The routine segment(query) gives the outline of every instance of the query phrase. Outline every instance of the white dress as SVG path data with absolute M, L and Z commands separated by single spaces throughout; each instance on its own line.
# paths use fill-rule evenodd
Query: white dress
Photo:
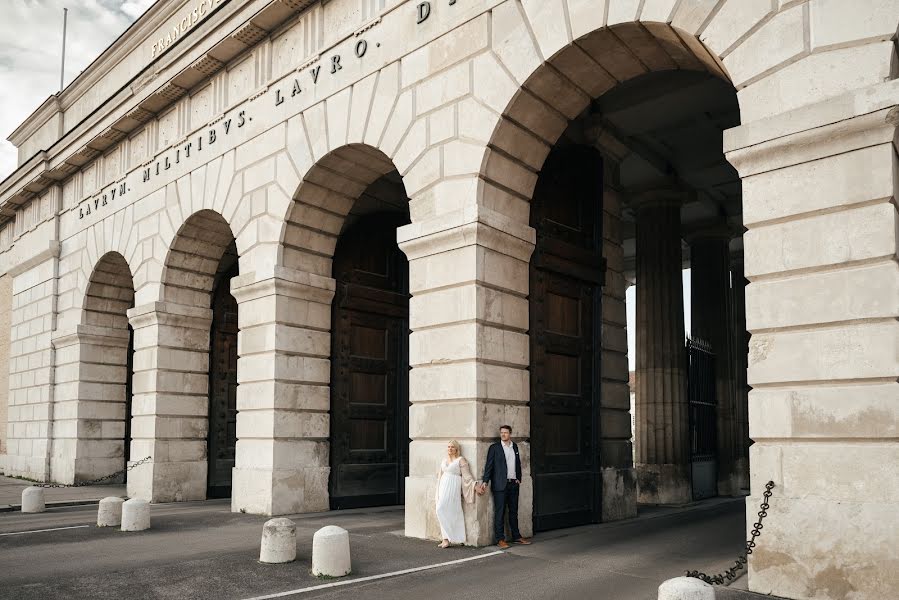
M 463 483 L 461 457 L 449 462 L 447 458 L 442 461 L 440 468 L 440 476 L 438 481 L 436 499 L 436 511 L 441 530 L 441 537 L 452 543 L 457 544 L 465 542 L 465 528 L 462 504 L 462 487 Z

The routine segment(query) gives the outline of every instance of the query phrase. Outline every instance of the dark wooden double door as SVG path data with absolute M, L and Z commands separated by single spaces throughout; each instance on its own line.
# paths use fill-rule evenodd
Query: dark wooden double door
M 601 331 L 601 292 L 605 271 L 602 255 L 602 159 L 596 150 L 576 146 L 554 150 L 547 159 L 538 180 L 531 209 L 531 225 L 536 229 L 537 243 L 530 267 L 530 344 L 531 354 L 530 427 L 531 459 L 534 490 L 533 523 L 537 531 L 598 522 L 601 488 L 599 446 L 599 430 Z
M 209 379 L 209 428 L 207 444 L 208 457 L 207 498 L 223 498 L 231 496 L 232 470 L 235 464 L 236 446 L 236 410 L 237 372 L 238 304 L 230 292 L 230 280 L 238 274 L 236 263 L 233 268 L 219 276 L 213 294 L 213 319 L 210 332 Z
M 365 217 L 342 235 L 335 253 L 333 270 L 336 281 L 332 330 L 331 423 L 330 450 L 330 501 L 332 509 L 401 504 L 404 499 L 404 480 L 408 472 L 408 370 L 408 320 L 409 302 L 407 261 L 396 243 L 396 227 L 409 221 L 391 214 Z

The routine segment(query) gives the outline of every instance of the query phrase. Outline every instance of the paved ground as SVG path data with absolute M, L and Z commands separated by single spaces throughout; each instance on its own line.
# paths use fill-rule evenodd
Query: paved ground
M 109 496 L 126 496 L 126 485 L 106 485 L 104 486 L 88 486 L 73 488 L 46 488 L 45 493 L 45 502 L 49 505 L 58 502 L 79 502 L 96 501 Z M 34 484 L 28 481 L 2 476 L 0 476 L 0 511 L 7 510 L 11 507 L 18 507 L 21 503 L 21 494 L 24 489 Z
M 432 597 L 436 595 L 478 599 L 501 595 L 512 598 L 590 598 L 616 600 L 653 599 L 659 582 L 691 568 L 717 570 L 729 565 L 741 548 L 744 526 L 743 500 L 714 501 L 685 509 L 647 509 L 638 520 L 561 530 L 537 536 L 535 544 L 495 555 L 495 548 L 437 550 L 435 543 L 401 537 L 402 508 L 372 509 L 293 517 L 298 524 L 298 561 L 287 565 L 264 565 L 256 561 L 263 517 L 230 513 L 228 500 L 152 506 L 153 529 L 131 534 L 95 527 L 96 506 L 59 507 L 35 516 L 12 512 L 0 514 L 0 597 L 20 600 L 57 598 L 243 599 L 334 583 L 313 578 L 309 572 L 312 533 L 326 524 L 337 524 L 350 531 L 353 554 L 353 579 L 463 559 L 473 560 L 410 574 L 305 592 L 301 597 L 387 599 Z M 89 527 L 40 532 L 34 530 L 85 525 Z

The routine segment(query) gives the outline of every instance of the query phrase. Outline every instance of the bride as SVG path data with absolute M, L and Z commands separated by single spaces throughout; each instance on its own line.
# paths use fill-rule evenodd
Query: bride
M 462 497 L 469 503 L 475 502 L 476 483 L 472 477 L 468 462 L 461 455 L 461 445 L 454 439 L 447 444 L 447 456 L 441 463 L 438 474 L 436 501 L 436 511 L 441 530 L 442 542 L 438 547 L 446 548 L 453 544 L 462 544 L 465 540 L 465 527 L 462 506 Z

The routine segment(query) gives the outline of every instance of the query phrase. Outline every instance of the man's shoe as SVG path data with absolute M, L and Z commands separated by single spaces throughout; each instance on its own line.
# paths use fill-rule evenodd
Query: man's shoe
M 531 545 L 532 543 L 531 541 L 523 537 L 515 541 L 516 544 L 525 545 Z
M 500 540 L 497 544 L 497 546 L 501 549 L 506 549 L 510 548 L 510 545 L 504 540 Z

